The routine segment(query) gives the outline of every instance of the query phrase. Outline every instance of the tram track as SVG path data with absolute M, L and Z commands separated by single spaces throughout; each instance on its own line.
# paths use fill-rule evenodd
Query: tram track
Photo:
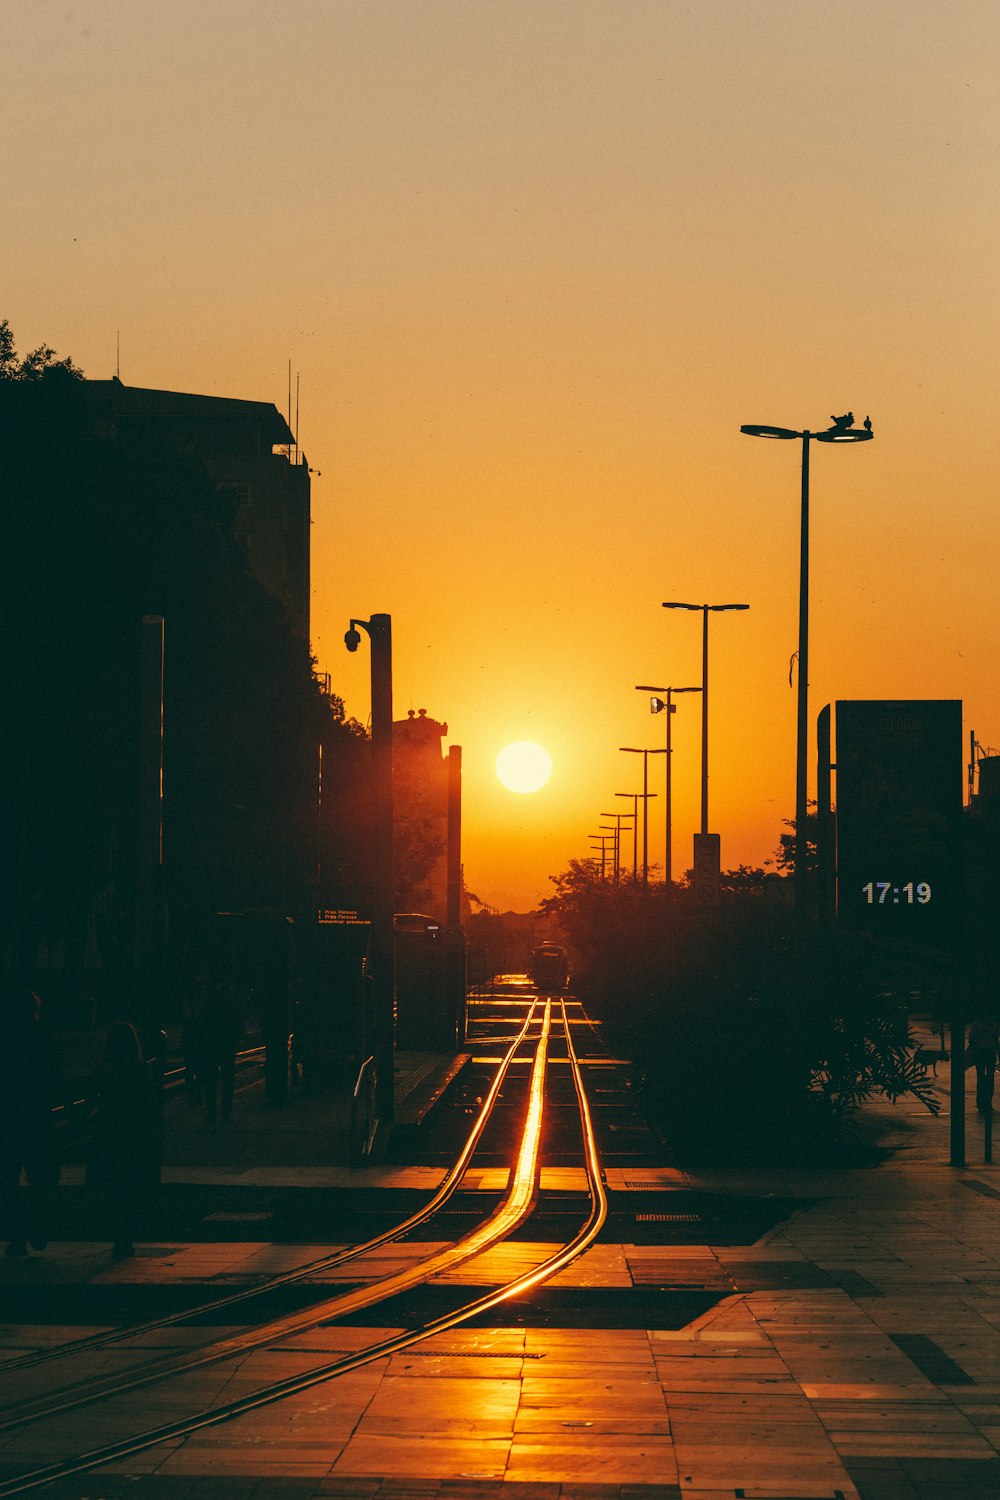
M 313 1260 L 259 1283 L 142 1323 L 110 1329 L 0 1362 L 0 1377 L 58 1359 L 62 1359 L 157 1332 L 174 1325 L 231 1308 L 308 1278 L 336 1268 L 395 1241 L 425 1223 L 445 1206 L 455 1193 L 480 1141 L 511 1065 L 528 1034 L 536 1014 L 537 1002 L 529 1010 L 519 1032 L 511 1039 L 508 1052 L 499 1062 L 494 1081 L 484 1099 L 479 1113 L 456 1159 L 433 1196 L 419 1210 L 374 1237 Z M 0 1419 L 0 1433 L 15 1424 L 5 1419 Z
M 552 1003 L 546 999 L 533 1060 L 521 1139 L 506 1198 L 479 1227 L 406 1267 L 298 1312 L 178 1356 L 174 1353 L 112 1376 L 84 1382 L 14 1408 L 0 1430 L 25 1430 L 29 1423 L 51 1420 L 76 1408 L 124 1395 L 184 1373 L 245 1355 L 428 1283 L 511 1235 L 532 1213 L 537 1196 Z M 591 1245 L 604 1223 L 608 1208 L 589 1106 L 564 1000 L 559 1009 L 578 1110 L 591 1211 L 581 1229 L 540 1264 L 445 1315 L 268 1386 L 242 1398 L 124 1438 L 66 1460 L 0 1480 L 0 1496 L 20 1494 L 218 1424 L 358 1368 L 467 1321 L 551 1278 Z M 467 1144 L 432 1203 L 438 1208 L 445 1185 L 456 1186 L 492 1113 L 504 1077 L 534 1018 L 539 1002 L 534 1001 L 518 1039 L 503 1060 Z M 272 1280 L 267 1287 L 303 1277 L 323 1265 L 338 1264 L 406 1234 L 412 1219 L 371 1241 Z M 247 1298 L 247 1290 L 145 1326 L 141 1331 L 160 1328 Z M 140 1332 L 133 1328 L 93 1337 L 108 1343 Z M 62 1349 L 76 1353 L 98 1344 L 76 1340 Z M 420 1217 L 426 1218 L 434 1209 L 429 1204 Z M 264 1288 L 256 1286 L 248 1295 L 259 1295 Z

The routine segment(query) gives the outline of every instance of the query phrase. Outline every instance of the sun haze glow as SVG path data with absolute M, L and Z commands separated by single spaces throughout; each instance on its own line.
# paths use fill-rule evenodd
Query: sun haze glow
M 527 741 L 517 741 L 508 745 L 498 754 L 496 762 L 496 773 L 502 784 L 510 790 L 519 793 L 529 793 L 537 791 L 547 783 L 552 773 L 552 761 L 545 749 L 536 743 Z
M 4 209 L 37 231 L 6 238 L 1 309 L 22 353 L 48 343 L 94 377 L 136 387 L 269 402 L 292 415 L 312 476 L 310 650 L 351 717 L 370 716 L 370 651 L 344 652 L 350 615 L 392 614 L 394 698 L 429 709 L 463 748 L 462 858 L 470 888 L 501 910 L 532 911 L 570 860 L 590 856 L 586 832 L 617 792 L 641 792 L 644 768 L 618 746 L 662 748 L 665 725 L 634 684 L 701 682 L 701 621 L 662 600 L 743 600 L 752 609 L 711 619 L 710 816 L 727 870 L 771 859 L 794 807 L 796 706 L 787 666 L 797 638 L 800 496 L 798 444 L 745 437 L 743 423 L 821 429 L 837 411 L 873 418 L 874 442 L 817 446 L 812 461 L 810 743 L 820 707 L 838 699 L 963 698 L 967 725 L 983 743 L 1000 743 L 995 384 L 1000 198 L 995 189 L 1000 5 L 914 0 L 833 6 L 784 0 L 676 0 L 383 4 L 199 0 L 197 49 L 191 48 L 192 5 L 106 0 L 86 5 L 7 3 L 18 24 L 4 27 Z M 673 705 L 671 807 L 674 869 L 690 866 L 700 819 L 700 703 L 689 693 Z M 498 748 L 529 727 L 557 763 L 545 791 L 515 799 L 492 771 Z M 666 838 L 665 753 L 649 756 L 649 857 L 662 873 Z M 289 391 L 288 360 L 301 376 L 302 426 Z

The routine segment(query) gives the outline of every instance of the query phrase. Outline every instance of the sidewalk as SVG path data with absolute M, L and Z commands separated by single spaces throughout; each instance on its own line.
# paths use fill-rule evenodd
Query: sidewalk
M 58 1490 L 59 1497 L 131 1495 L 140 1500 L 281 1500 L 312 1497 L 484 1500 L 601 1500 L 958 1500 L 1000 1497 L 1000 1170 L 982 1163 L 982 1130 L 968 1088 L 968 1168 L 949 1167 L 949 1119 L 931 1117 L 915 1103 L 868 1108 L 892 1154 L 880 1166 L 859 1170 L 644 1172 L 652 1187 L 794 1197 L 810 1203 L 750 1246 L 599 1244 L 551 1285 L 647 1289 L 676 1282 L 714 1287 L 722 1298 L 710 1311 L 680 1330 L 542 1327 L 460 1328 L 341 1379 L 199 1435 Z M 0 1262 L 0 1284 L 76 1279 L 93 1282 L 185 1280 L 215 1286 L 315 1258 L 319 1247 L 247 1243 L 173 1247 L 169 1260 L 148 1258 L 112 1265 L 89 1245 L 58 1246 L 28 1262 Z M 480 1284 L 502 1274 L 506 1259 L 540 1257 L 543 1248 L 520 1241 L 451 1273 L 449 1280 Z M 295 1343 L 322 1357 L 369 1342 L 370 1330 L 333 1325 L 315 1329 Z M 239 1380 L 298 1368 L 294 1350 L 282 1348 L 245 1359 Z M 399 1184 L 403 1171 L 370 1166 L 352 1177 L 361 1185 Z M 287 1142 L 301 1135 L 306 1121 L 289 1109 Z M 258 1171 L 301 1179 L 302 1167 L 273 1165 Z M 3 1353 L 33 1334 L 7 1328 Z M 936 1085 L 947 1110 L 947 1068 L 941 1068 Z M 425 1245 L 398 1247 L 396 1254 L 426 1253 Z M 38 1342 L 59 1331 L 36 1329 Z

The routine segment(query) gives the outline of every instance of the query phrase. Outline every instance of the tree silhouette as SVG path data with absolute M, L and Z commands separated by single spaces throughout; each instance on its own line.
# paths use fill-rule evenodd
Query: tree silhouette
M 788 875 L 793 875 L 796 869 L 797 841 L 796 823 L 794 819 L 783 819 L 783 825 L 791 831 L 779 835 L 779 842 L 773 857 L 773 863 L 778 870 Z M 808 874 L 815 874 L 818 870 L 818 834 L 819 820 L 817 811 L 807 811 L 805 832 L 806 840 L 806 870 Z M 814 801 L 808 804 L 811 809 L 817 808 Z
M 0 321 L 0 381 L 35 381 L 61 374 L 76 379 L 83 379 L 83 371 L 68 357 L 59 359 L 52 348 L 42 344 L 22 359 L 18 359 L 12 330 L 7 319 Z

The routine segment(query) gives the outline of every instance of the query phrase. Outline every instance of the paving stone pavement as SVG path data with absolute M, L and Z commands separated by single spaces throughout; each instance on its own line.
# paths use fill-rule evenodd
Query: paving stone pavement
M 808 1204 L 750 1246 L 599 1245 L 560 1278 L 562 1285 L 624 1287 L 696 1281 L 719 1291 L 718 1304 L 683 1329 L 460 1328 L 255 1413 L 36 1493 L 60 1500 L 297 1500 L 327 1495 L 345 1500 L 839 1500 L 959 1500 L 1000 1495 L 1000 1173 L 982 1160 L 982 1122 L 968 1105 L 968 1167 L 948 1166 L 948 1120 L 903 1103 L 870 1107 L 891 1154 L 877 1167 L 857 1170 L 719 1170 L 651 1176 L 661 1187 L 796 1198 Z M 174 1246 L 174 1254 L 111 1264 L 105 1246 L 58 1244 L 26 1261 L 0 1261 L 0 1290 L 10 1323 L 0 1326 L 0 1358 L 65 1334 L 65 1329 L 16 1326 L 17 1288 L 49 1280 L 100 1283 L 172 1279 L 214 1287 L 315 1258 L 321 1247 L 247 1243 Z M 254 1378 L 289 1374 L 310 1357 L 367 1344 L 371 1330 L 331 1325 L 246 1357 L 235 1373 L 193 1376 L 189 1396 L 250 1388 Z M 521 1241 L 449 1276 L 475 1284 L 541 1255 L 543 1248 Z M 46 1456 L 28 1431 L 0 1445 L 1 1472 Z M 297 1168 L 273 1167 L 256 1177 L 271 1184 L 295 1181 Z M 402 1175 L 384 1167 L 354 1176 L 364 1181 L 396 1181 Z M 945 1107 L 947 1079 L 937 1079 Z

